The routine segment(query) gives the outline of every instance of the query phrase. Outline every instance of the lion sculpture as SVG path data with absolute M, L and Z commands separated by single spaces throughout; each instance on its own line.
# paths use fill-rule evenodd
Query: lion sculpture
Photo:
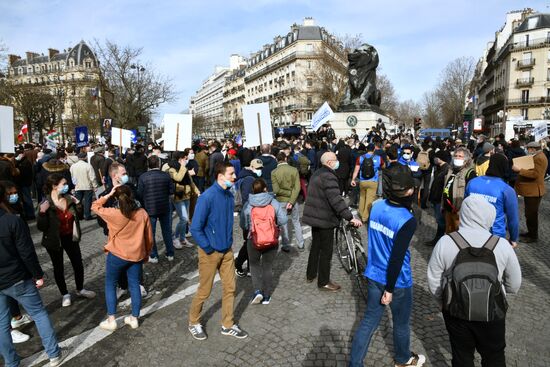
M 367 108 L 371 106 L 379 107 L 381 102 L 381 94 L 376 85 L 376 69 L 379 64 L 379 58 L 378 53 L 374 47 L 365 43 L 348 55 L 348 74 L 349 80 L 347 90 L 340 108 L 343 110 Z

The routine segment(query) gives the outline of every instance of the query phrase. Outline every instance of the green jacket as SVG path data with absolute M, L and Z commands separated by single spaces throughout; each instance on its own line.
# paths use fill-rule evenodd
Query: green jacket
M 273 191 L 276 196 L 277 201 L 282 202 L 288 202 L 294 205 L 298 197 L 300 190 L 300 179 L 298 170 L 286 163 L 279 163 L 277 168 L 271 172 L 271 176 Z

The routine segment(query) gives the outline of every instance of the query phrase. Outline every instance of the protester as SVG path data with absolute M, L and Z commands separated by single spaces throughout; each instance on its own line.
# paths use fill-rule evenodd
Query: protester
M 91 213 L 91 206 L 93 198 L 93 193 L 97 190 L 98 186 L 93 167 L 87 162 L 87 155 L 84 151 L 78 154 L 79 161 L 70 167 L 70 172 L 75 188 L 75 197 L 82 202 L 84 213 L 84 219 L 89 220 L 93 219 Z
M 475 170 L 477 176 L 484 176 L 488 168 L 489 164 L 489 160 L 495 149 L 495 146 L 487 142 L 485 142 L 481 147 L 481 154 L 477 158 L 475 162 Z
M 263 179 L 259 178 L 253 182 L 252 191 L 243 210 L 244 214 L 244 226 L 248 233 L 251 233 L 251 228 L 256 228 L 257 232 L 261 232 L 263 239 L 270 236 L 274 237 L 271 244 L 266 248 L 259 250 L 254 242 L 256 237 L 252 234 L 249 237 L 247 243 L 248 257 L 250 264 L 253 287 L 255 291 L 251 303 L 256 304 L 261 303 L 265 305 L 270 303 L 273 290 L 273 275 L 272 270 L 273 262 L 277 253 L 278 245 L 278 231 L 275 226 L 281 226 L 286 224 L 288 219 L 285 206 L 280 203 L 267 192 L 267 185 Z
M 216 273 L 219 273 L 221 279 L 223 292 L 222 297 L 222 326 L 221 331 L 222 335 L 232 336 L 240 339 L 245 338 L 249 335 L 235 323 L 233 317 L 235 294 L 235 275 L 234 258 L 232 249 L 233 239 L 233 222 L 234 198 L 229 190 L 235 181 L 234 167 L 229 163 L 217 163 L 214 169 L 216 180 L 198 199 L 195 215 L 191 227 L 191 232 L 198 245 L 199 285 L 189 311 L 189 324 L 188 328 L 193 337 L 198 340 L 205 340 L 207 336 L 200 320 L 203 303 L 209 298 Z
M 331 152 L 326 152 L 320 159 L 321 167 L 311 176 L 308 196 L 304 206 L 303 223 L 312 226 L 312 242 L 308 260 L 306 276 L 308 282 L 312 282 L 317 278 L 317 284 L 320 289 L 326 291 L 339 291 L 341 287 L 330 279 L 330 269 L 334 240 L 334 230 L 339 224 L 340 217 L 349 221 L 356 227 L 362 226 L 362 222 L 354 217 L 339 192 L 338 180 L 334 172 L 338 167 L 338 161 L 336 155 Z
M 33 173 L 33 164 L 25 155 L 24 150 L 20 149 L 16 151 L 15 161 L 15 165 L 20 174 L 16 178 L 15 184 L 16 182 L 20 196 L 25 220 L 31 220 L 35 219 L 34 205 L 32 199 Z
M 266 183 L 268 187 L 268 192 L 273 192 L 272 181 L 272 172 L 276 169 L 278 164 L 276 158 L 272 154 L 272 147 L 268 144 L 263 144 L 261 147 L 261 156 L 257 157 L 262 161 L 263 166 L 262 171 L 262 177 Z
M 383 172 L 384 185 L 387 198 L 374 204 L 369 219 L 368 244 L 368 263 L 364 274 L 367 279 L 367 304 L 364 317 L 354 335 L 349 366 L 362 366 L 367 353 L 372 336 L 377 328 L 384 313 L 385 306 L 389 305 L 392 312 L 394 357 L 396 367 L 407 366 L 422 366 L 425 362 L 425 356 L 416 354 L 410 351 L 410 321 L 412 310 L 412 292 L 413 282 L 409 246 L 416 229 L 417 223 L 412 211 L 413 196 L 415 184 L 409 170 L 406 166 L 398 166 L 392 170 Z
M 106 260 L 105 294 L 108 318 L 99 324 L 102 329 L 113 331 L 117 329 L 117 324 L 115 318 L 117 301 L 116 292 L 116 285 L 122 274 L 126 274 L 130 293 L 132 308 L 132 315 L 124 318 L 124 323 L 135 329 L 139 326 L 139 317 L 141 305 L 141 294 L 140 283 L 143 263 L 147 261 L 150 252 L 153 246 L 153 234 L 151 224 L 147 212 L 136 203 L 132 191 L 127 185 L 114 186 L 110 193 L 96 200 L 92 207 L 93 211 L 106 222 L 109 230 L 109 238 L 104 250 L 108 253 Z M 112 196 L 117 202 L 119 208 L 109 208 L 103 207 Z
M 525 150 L 521 146 L 519 140 L 513 139 L 510 144 L 509 149 L 507 149 L 505 153 L 508 160 L 508 174 L 509 172 L 508 181 L 509 185 L 514 189 L 518 174 L 512 170 L 513 160 L 516 158 L 522 157 L 526 155 Z
M 209 153 L 210 153 L 208 161 L 209 174 L 208 175 L 210 185 L 212 185 L 216 182 L 215 167 L 217 163 L 222 163 L 224 160 L 224 156 L 221 152 L 221 145 L 218 141 L 213 141 L 209 146 Z
M 373 203 L 375 200 L 377 195 L 379 175 L 384 166 L 384 162 L 380 156 L 374 154 L 375 145 L 371 143 L 366 148 L 367 152 L 363 155 L 357 158 L 351 182 L 351 186 L 355 187 L 357 185 L 356 180 L 358 177 L 359 181 L 360 198 L 359 199 L 358 213 L 363 223 L 368 223 L 369 214 Z
M 105 178 L 102 174 L 102 168 L 104 164 L 105 160 L 105 148 L 102 146 L 96 146 L 93 150 L 94 154 L 89 161 L 94 171 L 96 183 L 96 187 L 102 186 L 105 182 Z
M 527 232 L 520 234 L 520 241 L 524 243 L 534 243 L 538 241 L 539 229 L 538 220 L 540 203 L 546 192 L 544 179 L 548 165 L 548 161 L 541 149 L 541 144 L 537 142 L 532 142 L 527 145 L 528 154 L 533 156 L 534 165 L 534 169 L 522 169 L 513 164 L 512 170 L 518 174 L 517 180 L 515 186 L 516 193 L 524 197 L 525 217 L 526 218 Z
M 474 367 L 474 350 L 480 352 L 482 366 L 506 366 L 505 351 L 506 342 L 505 333 L 505 317 L 506 307 L 499 307 L 491 303 L 490 311 L 495 313 L 495 317 L 487 321 L 472 321 L 452 315 L 444 304 L 444 286 L 448 280 L 447 275 L 454 265 L 461 248 L 450 236 L 444 236 L 439 240 L 432 253 L 428 266 L 428 284 L 431 292 L 443 307 L 443 316 L 449 336 L 452 353 L 452 367 Z M 465 242 L 464 246 L 479 249 L 487 244 L 492 237 L 490 231 L 496 216 L 495 208 L 486 200 L 477 196 L 470 196 L 463 201 L 460 212 L 460 222 L 458 234 Z M 513 249 L 503 237 L 497 240 L 490 256 L 498 269 L 498 286 L 502 286 L 501 295 L 517 293 L 521 284 L 521 271 L 518 260 Z M 463 268 L 464 276 L 475 275 L 466 272 L 466 269 L 480 269 L 477 267 Z M 491 273 L 488 266 L 484 266 L 484 277 Z M 480 304 L 486 313 L 488 305 Z M 471 303 L 470 307 L 475 307 L 475 303 Z
M 79 242 L 81 238 L 80 220 L 82 216 L 82 205 L 76 198 L 68 194 L 68 183 L 62 175 L 55 173 L 47 177 L 45 188 L 45 200 L 39 206 L 37 221 L 37 227 L 43 234 L 41 243 L 46 249 L 52 261 L 55 281 L 62 296 L 62 306 L 67 307 L 71 305 L 71 296 L 67 289 L 64 270 L 63 252 L 67 253 L 73 268 L 77 295 L 86 298 L 91 299 L 95 297 L 95 292 L 84 289 L 84 269 Z
M 424 243 L 426 246 L 434 246 L 437 242 L 445 233 L 445 219 L 441 204 L 445 184 L 445 180 L 448 172 L 451 168 L 449 162 L 449 158 L 445 151 L 439 150 L 434 156 L 434 167 L 435 165 L 433 182 L 430 189 L 429 202 L 433 205 L 434 211 L 434 216 L 436 221 L 437 227 L 435 235 L 433 239 Z
M 196 175 L 198 182 L 197 186 L 200 192 L 204 192 L 205 188 L 206 177 L 209 171 L 208 162 L 209 164 L 209 158 L 205 149 L 199 145 L 195 149 L 195 159 L 197 162 L 199 167 Z

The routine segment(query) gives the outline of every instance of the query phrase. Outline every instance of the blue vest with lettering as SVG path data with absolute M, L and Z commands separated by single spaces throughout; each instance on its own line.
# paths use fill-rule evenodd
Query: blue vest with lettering
M 395 237 L 403 225 L 414 216 L 407 208 L 390 205 L 386 200 L 374 202 L 369 218 L 368 241 L 368 264 L 364 274 L 368 278 L 380 283 L 386 285 L 387 272 L 388 264 L 391 254 Z M 408 249 L 406 253 L 402 267 L 395 286 L 397 288 L 408 288 L 413 286 L 410 262 L 410 250 Z

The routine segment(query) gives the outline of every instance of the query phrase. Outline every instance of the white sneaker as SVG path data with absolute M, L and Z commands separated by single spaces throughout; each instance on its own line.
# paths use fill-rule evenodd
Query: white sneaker
M 83 289 L 79 291 L 76 291 L 76 294 L 81 297 L 87 298 L 88 299 L 92 299 L 96 297 L 96 293 L 92 291 L 84 289 Z
M 147 297 L 148 293 L 143 285 L 140 284 L 140 289 L 142 298 L 143 297 Z
M 117 324 L 116 320 L 114 320 L 110 321 L 107 317 L 107 319 L 101 322 L 99 326 L 101 327 L 99 328 L 109 331 L 115 331 L 117 328 Z
M 183 247 L 179 239 L 177 239 L 177 238 L 173 240 L 173 246 L 174 248 L 179 250 L 183 249 Z
M 168 261 L 170 262 L 174 261 L 174 256 L 167 256 Z
M 136 329 L 139 327 L 139 323 L 138 319 L 134 317 L 133 317 L 128 316 L 124 317 L 124 324 L 129 325 L 132 329 Z
M 395 364 L 395 367 L 418 367 L 423 366 L 426 361 L 426 359 L 424 355 L 418 354 L 411 352 L 411 356 L 409 360 L 406 363 L 402 364 Z
M 152 264 L 157 264 L 158 262 L 158 258 L 156 257 L 149 257 L 149 258 L 148 262 Z
M 12 342 L 15 344 L 22 343 L 28 341 L 30 338 L 30 336 L 21 332 L 17 330 L 11 330 L 11 334 Z
M 69 294 L 65 294 L 67 295 L 63 295 L 62 302 L 62 307 L 67 307 L 71 306 L 71 295 Z
M 59 356 L 55 357 L 50 359 L 49 365 L 50 367 L 54 367 L 59 366 L 62 362 L 69 354 L 69 352 L 65 349 L 61 349 Z
M 185 237 L 187 238 L 191 238 L 192 236 L 191 232 L 187 232 L 189 233 L 186 233 Z
M 183 246 L 187 248 L 192 248 L 196 246 L 185 239 L 181 242 Z
M 121 288 L 117 287 L 116 290 L 116 296 L 117 300 L 121 298 L 121 297 L 127 293 L 127 290 L 125 290 Z
M 12 329 L 16 329 L 26 324 L 33 322 L 33 321 L 28 314 L 23 314 L 21 318 L 17 320 L 18 319 L 12 318 L 11 321 L 11 327 Z

